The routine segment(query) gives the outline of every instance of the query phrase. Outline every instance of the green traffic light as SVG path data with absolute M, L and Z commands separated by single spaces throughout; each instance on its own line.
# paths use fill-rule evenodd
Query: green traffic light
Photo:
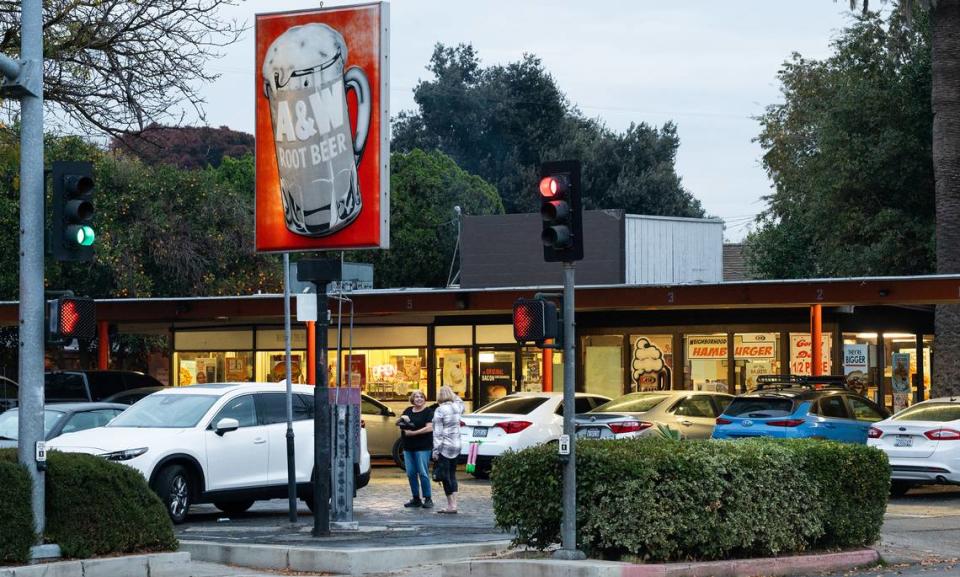
M 76 234 L 76 241 L 79 246 L 90 246 L 94 244 L 95 240 L 95 232 L 92 227 L 84 225 L 84 226 L 77 227 Z

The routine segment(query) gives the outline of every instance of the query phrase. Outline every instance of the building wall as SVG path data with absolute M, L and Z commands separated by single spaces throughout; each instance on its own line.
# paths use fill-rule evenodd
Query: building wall
M 723 224 L 721 220 L 625 215 L 625 279 L 627 284 L 657 284 L 714 283 L 723 281 L 722 251 L 723 247 Z

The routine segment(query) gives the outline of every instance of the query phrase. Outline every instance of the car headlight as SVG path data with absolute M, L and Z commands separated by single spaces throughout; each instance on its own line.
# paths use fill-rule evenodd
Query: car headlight
M 132 449 L 100 454 L 99 456 L 111 461 L 123 461 L 130 460 L 142 455 L 148 451 L 148 447 L 144 447 L 140 448 Z

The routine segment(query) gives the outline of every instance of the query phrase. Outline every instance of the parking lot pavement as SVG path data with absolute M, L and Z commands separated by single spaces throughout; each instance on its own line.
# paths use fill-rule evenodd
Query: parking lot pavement
M 336 532 L 328 538 L 317 539 L 310 535 L 314 519 L 302 501 L 298 507 L 299 523 L 292 527 L 287 520 L 287 500 L 274 500 L 256 503 L 247 513 L 231 518 L 211 505 L 198 505 L 193 507 L 187 523 L 177 526 L 177 535 L 180 540 L 332 547 L 376 547 L 496 541 L 508 540 L 511 536 L 497 529 L 494 525 L 489 481 L 476 480 L 461 472 L 458 478 L 460 482 L 458 515 L 440 515 L 435 512 L 446 504 L 440 484 L 433 483 L 434 509 L 404 508 L 403 503 L 410 499 L 409 486 L 404 472 L 397 467 L 376 467 L 368 486 L 360 490 L 354 502 L 355 520 L 359 522 L 360 532 Z

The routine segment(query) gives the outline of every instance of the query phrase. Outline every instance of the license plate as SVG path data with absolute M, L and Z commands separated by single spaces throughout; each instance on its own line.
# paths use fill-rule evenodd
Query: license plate
M 473 437 L 478 438 L 486 437 L 488 432 L 488 427 L 473 427 Z
M 912 436 L 904 435 L 898 435 L 895 440 L 895 447 L 912 447 L 913 443 L 913 439 Z
M 585 430 L 586 434 L 586 438 L 591 439 L 599 439 L 601 436 L 601 430 L 598 428 L 587 428 Z

